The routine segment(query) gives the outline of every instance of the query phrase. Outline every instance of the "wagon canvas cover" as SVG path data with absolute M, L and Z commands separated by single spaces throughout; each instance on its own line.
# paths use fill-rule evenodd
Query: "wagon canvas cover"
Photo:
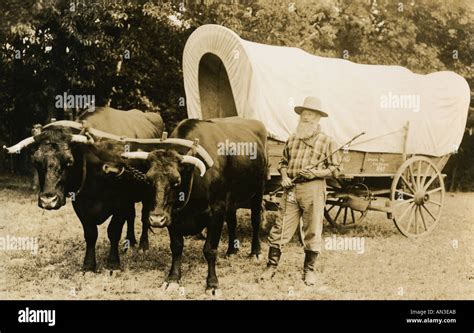
M 237 115 L 244 118 L 258 119 L 264 123 L 271 137 L 284 142 L 296 127 L 299 118 L 293 111 L 294 105 L 301 105 L 306 96 L 313 95 L 321 99 L 324 110 L 331 115 L 321 120 L 322 130 L 332 136 L 341 144 L 362 131 L 367 133 L 350 147 L 354 150 L 387 153 L 403 153 L 405 126 L 410 122 L 406 146 L 406 153 L 439 156 L 454 152 L 461 142 L 466 123 L 470 96 L 469 87 L 465 79 L 453 72 L 437 72 L 426 75 L 415 74 L 404 67 L 358 64 L 342 59 L 319 57 L 295 48 L 266 45 L 244 40 L 232 31 L 219 25 L 204 25 L 195 30 L 186 43 L 183 56 L 183 70 L 188 116 L 202 119 Z

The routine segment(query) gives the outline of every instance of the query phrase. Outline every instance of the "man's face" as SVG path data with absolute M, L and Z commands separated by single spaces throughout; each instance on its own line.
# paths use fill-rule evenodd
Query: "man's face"
M 308 110 L 303 110 L 300 115 L 300 122 L 309 122 L 314 124 L 318 124 L 321 117 L 320 113 Z
M 296 137 L 300 139 L 305 139 L 310 137 L 314 135 L 318 130 L 318 126 L 321 116 L 318 112 L 314 112 L 309 110 L 303 110 L 300 115 L 299 123 L 295 132 Z

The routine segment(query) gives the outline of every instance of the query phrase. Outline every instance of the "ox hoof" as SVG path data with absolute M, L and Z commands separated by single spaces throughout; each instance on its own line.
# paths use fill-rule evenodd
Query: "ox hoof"
M 218 298 L 222 297 L 222 293 L 221 289 L 215 288 L 207 288 L 206 291 L 206 295 L 210 296 L 214 298 Z
M 89 272 L 94 272 L 95 274 L 96 270 L 96 263 L 85 263 L 83 266 L 83 271 L 84 273 Z
M 226 257 L 228 258 L 232 258 L 232 257 L 237 255 L 238 253 L 238 249 L 234 249 L 232 250 L 228 250 L 226 253 Z
M 87 278 L 85 279 L 95 276 L 95 273 L 91 271 L 84 271 L 83 274 L 84 278 Z
M 177 282 L 164 282 L 161 287 L 162 290 L 168 293 L 178 292 L 180 287 L 179 283 Z
M 262 257 L 263 256 L 259 253 L 257 254 L 251 254 L 251 259 L 252 257 L 253 261 L 257 263 L 261 261 Z
M 148 242 L 144 243 L 140 242 L 139 249 L 140 250 L 142 251 L 140 252 L 145 252 L 149 250 L 149 244 Z
M 120 266 L 120 262 L 114 261 L 108 261 L 107 264 L 107 268 L 111 270 L 112 271 L 116 270 L 120 270 L 121 269 Z

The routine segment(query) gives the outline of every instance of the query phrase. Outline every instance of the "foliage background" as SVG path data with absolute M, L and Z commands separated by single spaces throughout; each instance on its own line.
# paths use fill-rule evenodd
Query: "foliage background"
M 330 57 L 341 57 L 348 54 L 351 61 L 370 64 L 400 65 L 420 74 L 444 70 L 454 71 L 466 78 L 470 86 L 474 87 L 473 59 L 474 55 L 474 4 L 468 0 L 391 0 L 249 1 L 151 1 L 103 0 L 99 1 L 73 0 L 3 0 L 0 5 L 0 145 L 13 143 L 30 134 L 31 126 L 36 123 L 47 123 L 51 118 L 72 120 L 80 110 L 55 109 L 55 96 L 59 94 L 94 94 L 97 106 L 107 104 L 120 109 L 137 108 L 161 113 L 170 131 L 179 120 L 186 118 L 186 107 L 179 102 L 184 95 L 181 63 L 182 53 L 187 38 L 199 25 L 211 23 L 221 24 L 230 28 L 246 39 L 263 43 L 299 47 L 313 54 Z M 471 111 L 464 139 L 458 154 L 453 157 L 446 168 L 448 189 L 474 190 L 474 139 L 469 130 L 474 124 L 474 118 Z M 24 173 L 31 169 L 26 156 L 10 157 L 0 152 L 0 172 Z

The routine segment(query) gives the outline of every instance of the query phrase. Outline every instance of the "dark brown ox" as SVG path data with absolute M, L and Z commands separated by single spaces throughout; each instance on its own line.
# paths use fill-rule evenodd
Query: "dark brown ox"
M 111 246 L 107 262 L 109 268 L 120 268 L 118 245 L 124 221 L 128 221 L 127 239 L 132 247 L 136 242 L 133 227 L 135 216 L 134 202 L 141 200 L 145 192 L 143 184 L 129 173 L 120 178 L 105 174 L 102 168 L 104 162 L 119 159 L 124 150 L 123 144 L 117 145 L 111 140 L 100 141 L 91 146 L 88 138 L 80 133 L 79 124 L 72 122 L 57 122 L 33 131 L 34 136 L 23 140 L 18 144 L 7 149 L 9 153 L 15 153 L 28 146 L 35 167 L 38 173 L 40 186 L 38 201 L 39 207 L 50 210 L 60 208 L 66 204 L 66 196 L 71 195 L 74 209 L 83 226 L 86 243 L 86 251 L 83 268 L 87 271 L 96 271 L 95 247 L 98 234 L 97 226 L 112 216 L 108 229 L 108 236 L 111 242 Z M 163 130 L 163 123 L 160 114 L 144 113 L 138 110 L 121 111 L 110 108 L 98 108 L 93 112 L 88 113 L 82 118 L 92 127 L 99 130 L 105 130 L 112 134 L 134 138 L 159 138 Z M 144 249 L 148 249 L 148 236 L 147 231 L 148 223 L 147 210 L 142 210 L 142 233 L 139 246 Z M 135 170 L 132 165 L 128 170 Z
M 187 151 L 177 146 L 172 149 L 161 149 L 148 153 L 125 153 L 124 157 L 145 159 L 148 165 L 147 180 L 154 186 L 154 192 L 150 220 L 151 226 L 168 227 L 172 254 L 172 265 L 165 283 L 166 288 L 176 287 L 181 277 L 181 264 L 183 248 L 183 236 L 197 234 L 207 227 L 207 236 L 203 251 L 208 264 L 207 292 L 214 295 L 218 288 L 218 281 L 215 268 L 217 252 L 224 221 L 227 215 L 228 223 L 235 224 L 235 212 L 237 208 L 246 207 L 250 208 L 253 231 L 252 254 L 260 254 L 260 246 L 258 232 L 261 220 L 262 200 L 267 173 L 266 130 L 261 122 L 254 120 L 246 120 L 238 118 L 225 118 L 204 121 L 192 119 L 182 121 L 169 137 L 191 140 L 199 139 L 199 143 L 213 159 L 213 165 L 199 156 L 195 158 L 185 155 Z M 220 149 L 227 143 L 251 144 L 255 149 L 255 156 L 250 156 L 244 152 L 238 154 Z M 235 230 L 235 226 L 229 225 L 229 229 Z

